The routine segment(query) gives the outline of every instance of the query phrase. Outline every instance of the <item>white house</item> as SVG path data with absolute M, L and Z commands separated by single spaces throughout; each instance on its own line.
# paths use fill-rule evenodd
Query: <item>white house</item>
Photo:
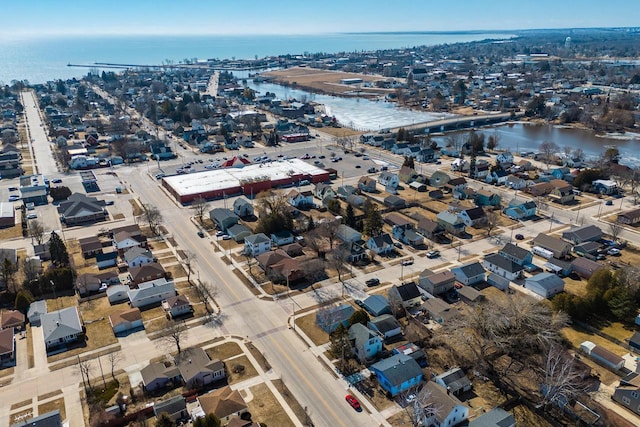
M 154 258 L 152 254 L 148 249 L 137 246 L 125 250 L 123 257 L 125 262 L 127 263 L 128 267 L 136 267 L 154 262 L 155 262 Z
M 432 381 L 427 381 L 425 384 L 421 393 L 424 393 L 427 398 L 426 404 L 439 409 L 436 411 L 424 411 L 422 415 L 422 426 L 447 427 L 457 425 L 468 419 L 469 412 L 469 408 L 466 406 L 452 394 L 448 393 L 444 387 Z
M 349 338 L 353 344 L 353 350 L 358 359 L 363 362 L 374 359 L 382 350 L 382 340 L 379 335 L 361 323 L 356 323 L 349 328 Z
M 109 300 L 110 304 L 113 304 L 128 300 L 129 298 L 128 293 L 130 289 L 128 285 L 116 285 L 108 287 L 106 292 L 108 300 Z
M 258 233 L 245 237 L 244 244 L 245 242 L 245 247 L 244 252 L 254 257 L 271 250 L 271 239 L 263 233 Z
M 508 259 L 498 254 L 493 254 L 491 255 L 487 255 L 482 262 L 482 265 L 489 271 L 499 276 L 511 281 L 521 277 L 523 273 L 524 267 L 511 260 Z
M 167 281 L 166 278 L 160 278 L 152 281 L 141 283 L 137 289 L 130 289 L 128 292 L 130 302 L 132 307 L 141 307 L 153 304 L 158 303 L 176 294 L 174 283 L 173 281 Z
M 233 210 L 236 215 L 242 218 L 245 218 L 253 215 L 254 211 L 253 207 L 249 201 L 245 197 L 240 197 L 234 201 L 233 206 Z
M 371 250 L 377 254 L 385 254 L 390 252 L 394 249 L 392 238 L 386 233 L 382 234 L 382 235 L 374 237 L 370 237 L 367 241 L 367 248 Z
M 399 179 L 398 175 L 391 172 L 385 171 L 380 174 L 378 178 L 378 183 L 387 188 L 396 189 L 399 184 Z
M 288 203 L 297 208 L 301 208 L 313 206 L 313 193 L 310 191 L 306 191 L 300 192 L 293 189 L 288 195 Z
M 171 316 L 171 318 L 190 313 L 192 309 L 190 303 L 188 299 L 185 295 L 176 295 L 168 298 L 162 301 L 162 306 L 163 310 Z
M 78 340 L 79 336 L 83 333 L 82 323 L 76 306 L 72 306 L 64 309 L 41 315 L 41 322 L 44 340 L 47 350 Z
M 112 314 L 109 317 L 110 323 L 112 327 L 114 334 L 120 334 L 125 332 L 143 327 L 143 323 L 141 313 L 138 308 L 131 308 L 131 309 L 124 311 Z
M 507 167 L 512 165 L 514 160 L 514 158 L 511 152 L 507 151 L 506 152 L 502 152 L 497 155 L 496 157 L 496 161 L 503 167 Z
M 473 227 L 483 226 L 487 219 L 486 214 L 482 208 L 482 207 L 477 206 L 475 207 L 463 210 L 458 213 L 458 216 L 466 226 Z
M 482 265 L 479 262 L 476 261 L 457 267 L 451 269 L 451 271 L 455 276 L 457 281 L 467 286 L 470 286 L 475 284 L 484 282 L 486 279 L 486 272 Z
M 525 279 L 524 287 L 541 296 L 544 298 L 548 298 L 552 297 L 558 293 L 564 291 L 564 280 L 555 274 L 547 272 L 544 272 Z

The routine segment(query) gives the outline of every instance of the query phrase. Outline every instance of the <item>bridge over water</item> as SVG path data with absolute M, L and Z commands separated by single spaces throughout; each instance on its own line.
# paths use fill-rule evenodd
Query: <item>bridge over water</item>
M 427 133 L 433 133 L 457 130 L 479 127 L 512 120 L 524 116 L 524 112 L 503 113 L 467 116 L 459 116 L 427 122 L 419 123 L 406 126 L 402 126 L 405 130 L 413 132 L 414 134 Z M 397 133 L 400 127 L 391 129 L 391 132 Z

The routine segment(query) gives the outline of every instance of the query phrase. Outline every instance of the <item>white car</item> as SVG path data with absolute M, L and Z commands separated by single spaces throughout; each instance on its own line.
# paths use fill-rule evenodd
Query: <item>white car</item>
M 37 214 L 35 213 L 30 213 L 25 217 L 28 219 L 35 219 L 37 218 Z
M 19 200 L 20 198 L 20 196 L 18 195 L 10 195 L 8 200 L 9 202 L 13 202 Z

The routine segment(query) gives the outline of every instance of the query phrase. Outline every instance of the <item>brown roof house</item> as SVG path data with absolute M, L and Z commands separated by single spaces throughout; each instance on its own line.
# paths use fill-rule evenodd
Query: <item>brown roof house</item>
M 137 308 L 133 308 L 128 310 L 116 313 L 110 315 L 109 318 L 114 334 L 117 335 L 140 328 L 143 328 L 143 322 L 140 310 Z
M 146 282 L 166 277 L 166 273 L 163 267 L 157 262 L 150 263 L 141 265 L 129 269 L 129 277 L 132 282 L 137 285 Z
M 191 313 L 192 308 L 188 299 L 185 295 L 175 295 L 177 296 L 172 296 L 162 301 L 162 306 L 163 310 L 167 313 L 173 318 L 178 317 L 178 316 Z
M 10 365 L 14 363 L 15 351 L 15 339 L 14 332 L 13 328 L 8 328 L 0 331 L 0 366 L 6 365 Z
M 24 326 L 25 322 L 25 318 L 24 314 L 19 311 L 15 310 L 3 310 L 0 316 L 0 330 L 9 329 L 13 329 L 20 332 Z
M 572 270 L 582 278 L 588 279 L 596 272 L 605 267 L 597 262 L 583 257 L 576 257 L 571 263 Z
M 202 410 L 202 416 L 209 414 L 214 414 L 222 423 L 222 425 L 227 425 L 232 418 L 239 417 L 246 412 L 248 412 L 248 408 L 246 403 L 240 394 L 237 390 L 233 390 L 228 386 L 223 387 L 198 397 L 198 401 Z
M 100 241 L 97 236 L 91 236 L 86 238 L 82 238 L 78 240 L 80 245 L 81 250 L 84 258 L 91 258 L 98 254 L 103 252 L 102 245 Z
M 175 362 L 180 372 L 186 388 L 191 389 L 199 388 L 213 383 L 226 378 L 225 366 L 223 362 L 217 359 L 211 360 L 205 351 L 198 347 L 192 347 L 184 350 L 176 357 Z
M 571 249 L 571 245 L 567 242 L 559 238 L 551 236 L 547 234 L 543 233 L 539 233 L 533 240 L 533 244 L 542 248 L 550 251 L 553 253 L 553 257 L 561 259 L 570 253 Z
M 448 270 L 436 273 L 428 269 L 426 269 L 419 275 L 418 286 L 432 295 L 441 295 L 453 289 L 455 284 L 456 278 L 454 274 Z

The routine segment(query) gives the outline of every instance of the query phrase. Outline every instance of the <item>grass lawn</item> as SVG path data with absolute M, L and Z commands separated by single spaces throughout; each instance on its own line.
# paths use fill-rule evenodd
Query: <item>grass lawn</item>
M 65 409 L 64 398 L 62 397 L 40 405 L 38 405 L 38 414 L 44 414 L 53 410 L 58 409 L 63 420 L 66 419 L 66 413 Z
M 82 313 L 82 317 L 85 322 L 91 321 L 95 319 L 106 318 L 115 313 L 127 310 L 129 307 L 125 304 L 120 304 L 112 306 L 109 302 L 108 298 L 104 297 L 84 302 L 80 304 L 80 309 Z
M 143 211 L 142 207 L 140 205 L 137 200 L 133 199 L 129 199 L 129 203 L 131 204 L 133 212 L 133 215 L 136 216 L 142 215 Z
M 259 384 L 250 388 L 253 398 L 248 404 L 248 408 L 254 420 L 258 420 L 266 424 L 280 427 L 295 426 L 294 424 L 280 405 L 273 394 L 269 389 L 266 384 Z
M 149 244 L 149 249 L 153 251 L 158 251 L 163 250 L 168 248 L 168 246 L 166 242 L 162 241 L 154 241 Z
M 624 342 L 628 340 L 633 335 L 636 330 L 634 326 L 624 324 L 620 322 L 612 322 L 607 326 L 600 328 L 602 332 Z
M 586 290 L 587 280 L 576 279 L 578 280 L 568 277 L 564 277 L 565 287 L 565 291 L 571 294 L 581 296 L 586 296 Z
M 165 270 L 171 274 L 171 276 L 174 280 L 179 278 L 186 277 L 187 277 L 186 271 L 184 269 L 181 264 L 176 264 L 178 265 L 173 265 L 166 267 L 165 266 Z
M 233 342 L 228 342 L 206 349 L 206 352 L 212 360 L 214 359 L 225 360 L 231 357 L 239 355 L 243 353 L 242 350 L 238 344 Z
M 258 375 L 257 371 L 255 368 L 246 356 L 242 355 L 225 361 L 226 368 L 228 375 L 228 380 L 229 384 L 237 383 L 256 376 Z M 238 373 L 234 372 L 234 366 L 238 365 L 244 366 L 244 371 Z
M 108 319 L 105 319 L 93 322 L 85 325 L 86 329 L 86 338 L 83 344 L 72 347 L 68 350 L 48 357 L 48 362 L 51 363 L 77 355 L 85 352 L 94 350 L 113 344 L 117 343 L 117 339 L 113 333 Z
M 617 345 L 606 339 L 600 336 L 578 328 L 574 326 L 575 327 L 567 327 L 562 329 L 563 334 L 571 343 L 576 349 L 580 349 L 580 344 L 585 341 L 590 341 L 597 345 L 601 346 L 620 356 L 630 352 L 622 347 Z
M 329 338 L 328 334 L 321 329 L 316 323 L 316 313 L 311 313 L 302 317 L 298 317 L 295 321 L 296 327 L 300 328 L 312 341 L 316 346 L 322 345 L 329 342 Z
M 0 241 L 21 237 L 22 235 L 22 229 L 20 224 L 18 222 L 18 224 L 12 227 L 1 229 L 0 230 Z
M 70 307 L 77 306 L 77 298 L 74 294 L 70 296 L 62 296 L 55 299 L 47 299 L 46 302 L 47 306 L 47 310 L 49 313 L 55 311 L 66 308 Z

